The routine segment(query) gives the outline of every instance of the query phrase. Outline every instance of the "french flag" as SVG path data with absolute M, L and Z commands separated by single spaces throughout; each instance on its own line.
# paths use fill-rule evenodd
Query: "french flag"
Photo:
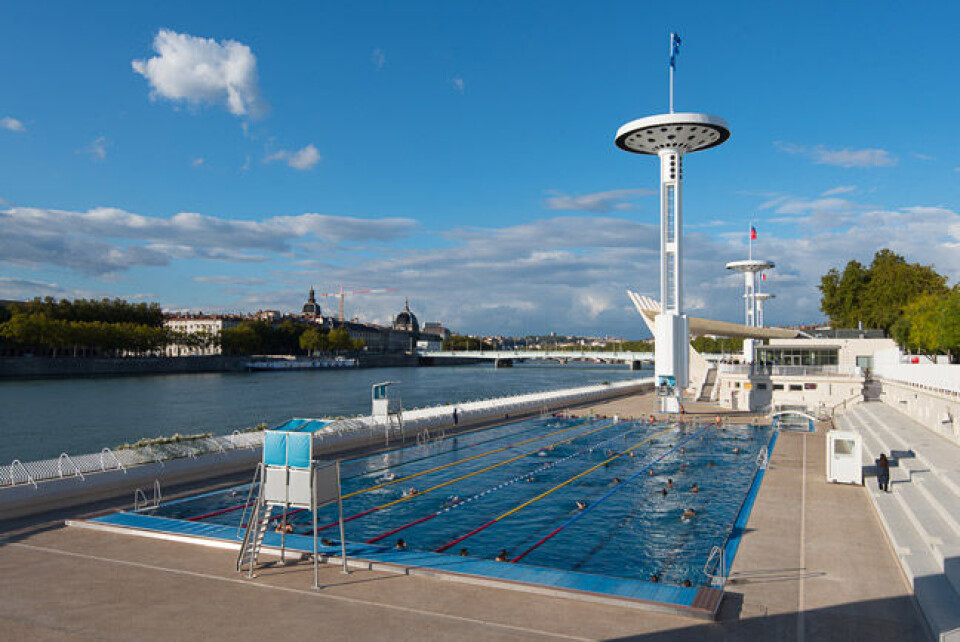
M 757 232 L 754 226 L 752 225 L 751 224 L 750 231 L 750 240 L 757 240 Z

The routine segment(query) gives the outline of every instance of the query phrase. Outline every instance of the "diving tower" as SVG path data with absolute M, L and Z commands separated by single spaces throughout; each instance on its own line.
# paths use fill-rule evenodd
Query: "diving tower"
M 758 292 L 753 296 L 756 302 L 757 318 L 757 327 L 761 328 L 765 327 L 764 312 L 764 305 L 765 301 L 775 298 L 774 294 L 762 292 Z
M 615 139 L 616 146 L 625 151 L 641 155 L 658 156 L 660 160 L 660 311 L 655 320 L 655 373 L 662 411 L 674 413 L 681 411 L 683 390 L 689 384 L 689 321 L 683 307 L 682 232 L 682 164 L 684 155 L 718 146 L 730 138 L 730 128 L 722 118 L 701 113 L 673 113 L 673 72 L 680 39 L 671 33 L 670 96 L 670 113 L 649 116 L 628 122 L 618 129 Z

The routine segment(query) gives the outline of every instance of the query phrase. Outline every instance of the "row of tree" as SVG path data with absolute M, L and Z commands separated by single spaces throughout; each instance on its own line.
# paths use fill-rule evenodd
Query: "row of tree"
M 960 348 L 960 291 L 957 286 L 948 287 L 946 277 L 936 272 L 932 266 L 906 262 L 904 257 L 888 249 L 883 249 L 876 253 L 869 267 L 855 261 L 849 261 L 842 272 L 832 269 L 821 278 L 821 310 L 828 316 L 831 326 L 837 328 L 854 328 L 860 326 L 884 329 L 903 349 L 928 354 L 947 354 L 955 356 Z
M 8 318 L 0 318 L 4 322 L 14 315 L 22 314 L 33 315 L 43 315 L 51 319 L 82 322 L 125 323 L 162 328 L 164 317 L 161 307 L 156 303 L 133 303 L 120 299 L 81 299 L 71 300 L 65 299 L 57 300 L 49 296 L 42 299 L 38 297 L 30 301 L 13 304 L 8 308 Z

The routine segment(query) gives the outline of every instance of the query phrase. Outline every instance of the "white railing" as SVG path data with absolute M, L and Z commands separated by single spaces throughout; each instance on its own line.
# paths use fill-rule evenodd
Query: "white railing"
M 855 367 L 842 367 L 835 365 L 810 366 L 747 364 L 718 364 L 719 372 L 725 374 L 763 375 L 776 376 L 806 376 L 829 375 L 860 375 L 860 370 Z
M 954 398 L 960 397 L 960 364 L 876 364 L 873 370 L 875 378 L 888 380 L 909 385 L 915 388 Z
M 712 580 L 712 584 L 715 586 L 723 587 L 727 581 L 726 572 L 726 555 L 724 547 L 718 546 L 714 546 L 704 565 L 703 573 Z

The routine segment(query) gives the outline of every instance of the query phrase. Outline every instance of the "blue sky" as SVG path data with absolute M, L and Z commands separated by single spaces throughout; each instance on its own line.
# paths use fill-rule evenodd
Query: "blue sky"
M 396 293 L 347 299 L 348 314 L 385 323 L 407 295 L 419 316 L 471 332 L 567 332 L 637 336 L 645 334 L 623 291 L 628 287 L 653 295 L 657 289 L 657 162 L 615 149 L 612 135 L 625 121 L 666 110 L 667 41 L 673 28 L 683 35 L 676 88 L 676 110 L 714 113 L 729 121 L 733 137 L 721 147 L 689 157 L 684 164 L 687 304 L 695 313 L 735 321 L 741 316 L 740 284 L 722 265 L 744 255 L 749 220 L 759 228 L 756 254 L 778 262 L 767 287 L 779 297 L 767 306 L 768 322 L 817 321 L 817 278 L 827 269 L 891 246 L 912 260 L 932 263 L 955 283 L 960 272 L 960 221 L 956 204 L 960 183 L 954 35 L 960 11 L 951 3 L 797 3 L 656 3 L 364 3 L 212 4 L 201 3 L 9 5 L 0 29 L 0 297 L 119 296 L 159 300 L 166 308 L 216 310 L 297 309 L 311 283 L 320 289 L 393 287 Z

